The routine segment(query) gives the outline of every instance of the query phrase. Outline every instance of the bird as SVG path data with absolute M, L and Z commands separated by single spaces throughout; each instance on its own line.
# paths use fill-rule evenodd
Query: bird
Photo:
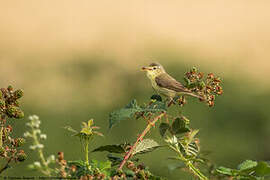
M 147 77 L 150 79 L 152 87 L 157 93 L 162 95 L 166 97 L 169 102 L 173 102 L 174 97 L 178 96 L 177 95 L 181 96 L 186 95 L 194 97 L 201 99 L 203 99 L 202 96 L 195 94 L 167 73 L 164 68 L 160 63 L 156 62 L 154 62 L 147 66 L 142 67 L 141 70 L 146 72 Z

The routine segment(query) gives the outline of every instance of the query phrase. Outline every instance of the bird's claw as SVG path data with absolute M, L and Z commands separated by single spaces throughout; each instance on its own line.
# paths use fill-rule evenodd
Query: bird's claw
M 173 99 L 169 101 L 168 106 L 169 107 L 173 104 L 175 104 L 174 100 Z

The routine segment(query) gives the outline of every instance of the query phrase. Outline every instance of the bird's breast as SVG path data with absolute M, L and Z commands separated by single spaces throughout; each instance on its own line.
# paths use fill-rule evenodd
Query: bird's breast
M 156 79 L 151 79 L 151 83 L 152 87 L 156 90 L 159 90 L 158 86 L 155 80 Z
M 156 79 L 151 79 L 151 82 L 153 89 L 157 91 L 158 93 L 168 97 L 174 97 L 176 94 L 176 92 L 172 90 L 165 88 L 159 87 L 155 80 Z

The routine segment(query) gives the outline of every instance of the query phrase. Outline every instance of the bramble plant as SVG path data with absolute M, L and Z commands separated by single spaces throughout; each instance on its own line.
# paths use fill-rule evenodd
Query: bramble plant
M 11 167 L 11 163 L 14 162 L 16 163 L 24 161 L 27 157 L 27 156 L 23 150 L 19 148 L 25 143 L 25 139 L 20 137 L 16 138 L 11 137 L 13 128 L 12 127 L 9 123 L 12 119 L 20 119 L 24 117 L 24 112 L 20 109 L 20 105 L 19 100 L 23 95 L 23 91 L 20 89 L 14 91 L 12 86 L 8 86 L 8 88 L 1 88 L 0 91 L 0 129 L 0 157 L 5 161 L 3 166 L 1 164 L 0 170 L 0 174 L 6 170 Z
M 270 167 L 268 163 L 263 161 L 257 162 L 258 161 L 247 160 L 238 165 L 237 169 L 233 169 L 224 167 L 222 166 L 216 169 L 216 172 L 226 177 L 231 177 L 232 179 L 249 180 L 262 180 L 266 177 L 269 177 L 270 173 Z
M 122 120 L 133 117 L 146 119 L 148 123 L 145 129 L 142 134 L 138 137 L 136 141 L 125 155 L 124 158 L 120 164 L 118 170 L 122 170 L 125 164 L 133 155 L 133 151 L 139 144 L 143 142 L 143 139 L 153 126 L 161 119 L 165 117 L 166 121 L 160 124 L 160 133 L 163 138 L 167 131 L 171 134 L 167 136 L 164 139 L 168 147 L 174 151 L 177 155 L 175 159 L 182 161 L 191 173 L 198 178 L 204 180 L 208 179 L 196 166 L 196 162 L 202 162 L 198 155 L 200 150 L 199 143 L 199 139 L 195 137 L 200 130 L 192 130 L 189 126 L 190 121 L 186 117 L 182 115 L 178 117 L 173 117 L 168 113 L 168 109 L 171 104 L 163 101 L 160 95 L 152 95 L 151 100 L 147 106 L 141 106 L 137 105 L 136 101 L 134 100 L 129 104 L 125 107 L 121 109 L 110 114 L 110 127 Z M 223 91 L 220 85 L 221 81 L 219 77 L 215 77 L 211 72 L 205 79 L 202 72 L 198 72 L 197 68 L 194 68 L 185 74 L 186 87 L 193 92 L 195 92 L 202 97 L 201 101 L 207 103 L 211 108 L 214 104 L 215 96 L 218 95 L 222 95 Z M 187 103 L 183 95 L 180 97 L 175 97 L 173 102 L 178 102 L 179 106 L 183 106 Z M 170 126 L 170 120 L 173 123 Z
M 85 155 L 85 160 L 84 162 L 80 161 L 69 162 L 68 165 L 70 165 L 74 167 L 82 169 L 85 171 L 89 171 L 90 172 L 85 174 L 89 174 L 92 172 L 92 168 L 90 163 L 89 165 L 89 144 L 95 135 L 103 136 L 103 134 L 95 130 L 99 129 L 99 127 L 97 126 L 92 126 L 94 125 L 94 121 L 95 120 L 91 119 L 87 122 L 88 123 L 82 122 L 82 128 L 79 132 L 68 126 L 65 128 L 72 132 L 73 132 L 75 137 L 76 135 L 80 140 L 82 143 L 83 148 Z M 79 176 L 81 175 L 77 175 L 75 176 Z M 65 174 L 64 172 L 63 174 Z
M 130 179 L 141 180 L 162 180 L 163 178 L 153 175 L 140 159 L 136 156 L 140 154 L 150 153 L 161 147 L 165 147 L 174 152 L 174 157 L 166 157 L 177 162 L 168 166 L 172 170 L 180 169 L 187 172 L 196 179 L 205 180 L 209 179 L 214 180 L 224 179 L 233 180 L 262 180 L 266 177 L 270 176 L 270 167 L 268 163 L 263 161 L 257 162 L 258 161 L 247 160 L 242 163 L 235 169 L 227 168 L 223 166 L 219 167 L 206 158 L 200 147 L 200 141 L 198 137 L 199 130 L 191 128 L 191 121 L 184 115 L 182 111 L 178 112 L 187 102 L 185 96 L 177 96 L 171 102 L 164 101 L 160 95 L 155 94 L 151 96 L 149 102 L 140 106 L 135 99 L 122 108 L 109 114 L 109 128 L 111 129 L 123 120 L 132 119 L 141 119 L 146 122 L 146 126 L 142 132 L 133 143 L 125 142 L 121 144 L 105 145 L 96 148 L 89 152 L 89 147 L 94 145 L 92 139 L 98 136 L 103 136 L 103 134 L 97 131 L 100 127 L 94 126 L 94 120 L 92 119 L 87 122 L 83 122 L 81 130 L 77 131 L 68 126 L 65 128 L 73 133 L 81 142 L 84 151 L 83 160 L 67 161 L 64 157 L 64 152 L 59 152 L 56 161 L 53 154 L 46 159 L 43 152 L 44 146 L 40 141 L 46 139 L 47 134 L 42 134 L 39 127 L 41 122 L 37 116 L 30 116 L 27 125 L 31 129 L 23 135 L 34 140 L 29 149 L 37 150 L 40 160 L 35 162 L 29 166 L 32 169 L 37 170 L 48 176 L 56 176 L 60 178 L 72 178 L 84 180 L 125 180 Z M 1 113 L 1 156 L 7 159 L 9 164 L 11 160 L 20 161 L 24 160 L 26 156 L 21 150 L 17 151 L 16 149 L 23 140 L 9 138 L 9 133 L 13 130 L 9 126 L 5 126 L 6 121 L 5 117 L 18 118 L 23 116 L 22 112 L 19 108 L 17 101 L 22 95 L 21 91 L 14 93 L 11 87 L 7 89 L 1 89 L 1 99 L 0 103 Z M 205 76 L 194 67 L 184 75 L 185 85 L 190 91 L 200 95 L 200 101 L 211 108 L 215 105 L 216 96 L 217 97 L 223 94 L 222 83 L 221 79 L 212 73 L 210 73 Z M 155 140 L 148 137 L 149 132 L 158 126 L 159 128 L 160 137 L 164 139 L 162 144 L 158 144 Z M 108 160 L 104 162 L 93 159 L 89 159 L 89 153 L 104 152 L 108 152 L 107 157 Z M 177 109 L 177 115 L 173 115 L 174 109 Z M 4 166 L 0 172 L 6 169 L 9 166 Z

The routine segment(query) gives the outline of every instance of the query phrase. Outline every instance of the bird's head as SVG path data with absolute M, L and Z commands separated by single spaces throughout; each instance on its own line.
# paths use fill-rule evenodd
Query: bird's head
M 152 63 L 148 66 L 142 67 L 142 71 L 146 71 L 147 76 L 151 79 L 154 78 L 163 73 L 165 73 L 165 70 L 162 65 L 156 62 L 154 63 Z

